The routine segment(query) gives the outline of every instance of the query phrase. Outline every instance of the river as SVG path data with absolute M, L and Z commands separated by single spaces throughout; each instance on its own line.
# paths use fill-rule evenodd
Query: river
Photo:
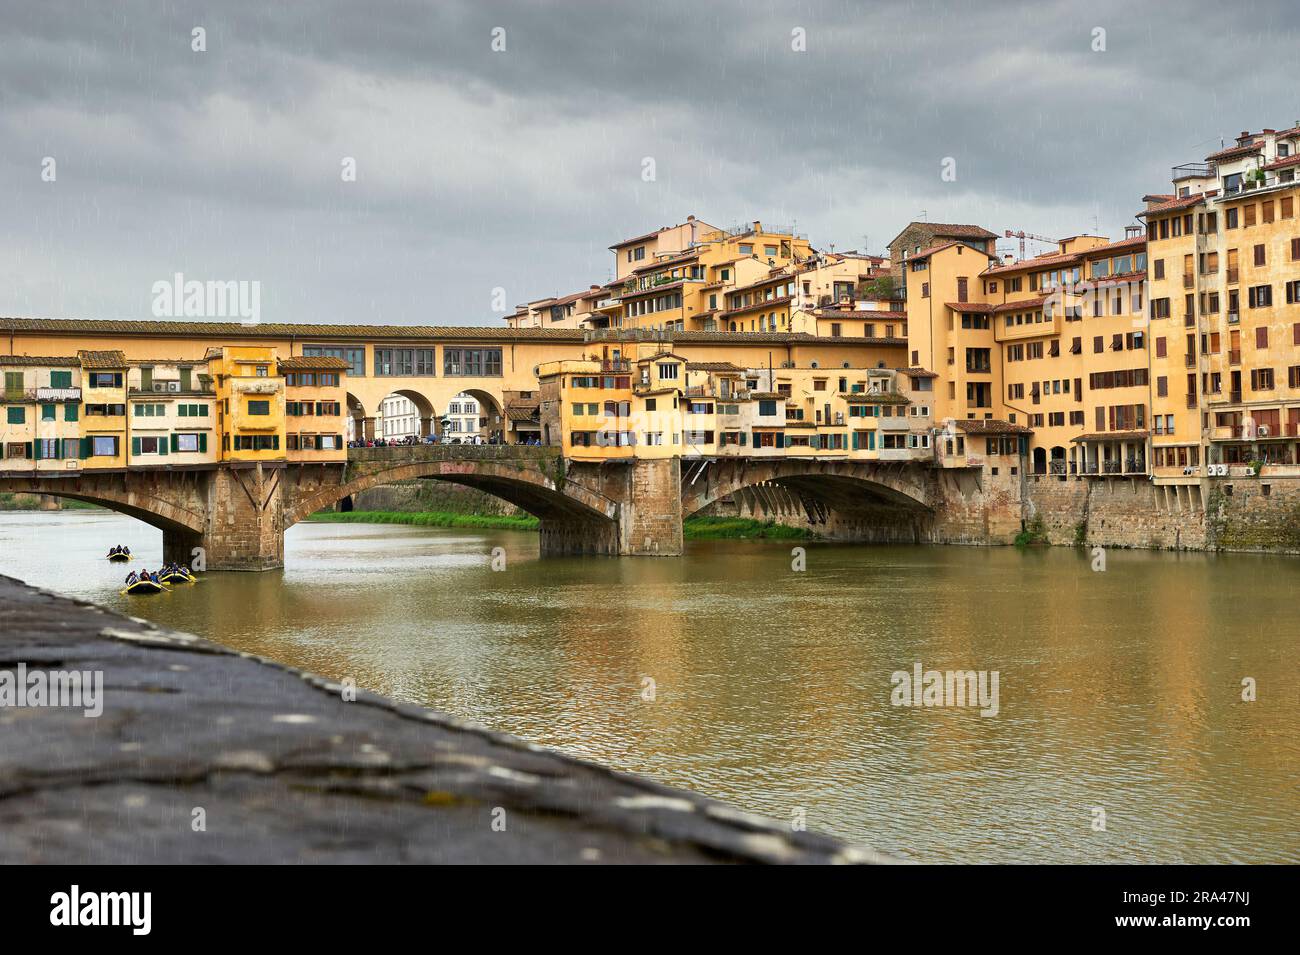
M 380 693 L 450 712 L 543 745 L 723 799 L 746 809 L 832 833 L 911 860 L 938 862 L 1300 862 L 1299 711 L 1296 677 L 1300 559 L 1109 551 L 1103 573 L 1082 550 L 806 544 L 806 570 L 793 570 L 792 542 L 690 542 L 684 559 L 539 559 L 536 534 L 384 525 L 304 524 L 289 530 L 283 572 L 208 574 L 200 583 L 153 598 L 119 596 L 124 567 L 102 559 L 110 543 L 125 542 L 152 568 L 160 563 L 161 533 L 139 522 L 103 511 L 0 513 L 0 572 Z M 998 713 L 983 717 L 977 708 L 891 706 L 892 673 L 928 669 L 998 671 Z M 1258 700 L 1242 701 L 1242 680 L 1256 680 Z M 504 550 L 505 570 L 493 571 L 490 554 Z

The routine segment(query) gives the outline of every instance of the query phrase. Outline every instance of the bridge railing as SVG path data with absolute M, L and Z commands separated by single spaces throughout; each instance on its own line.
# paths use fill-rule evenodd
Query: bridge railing
M 540 460 L 552 458 L 563 451 L 557 447 L 518 445 L 467 445 L 435 444 L 431 445 L 394 445 L 379 447 L 349 448 L 347 453 L 349 463 L 372 462 L 388 462 L 396 460 L 425 461 L 442 461 Z

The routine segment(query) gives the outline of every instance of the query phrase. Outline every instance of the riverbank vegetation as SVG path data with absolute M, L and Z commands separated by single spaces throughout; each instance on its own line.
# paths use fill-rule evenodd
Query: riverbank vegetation
M 511 516 L 468 514 L 437 511 L 412 512 L 374 511 L 335 512 L 322 510 L 307 519 L 316 522 L 393 524 L 484 529 L 535 530 L 539 527 L 538 519 L 529 515 Z M 685 539 L 701 540 L 720 539 L 808 539 L 815 536 L 811 531 L 768 522 L 728 517 L 691 517 L 683 523 Z
M 0 511 L 34 511 L 41 510 L 41 495 L 16 492 L 0 493 Z M 66 498 L 54 498 L 59 510 L 101 510 L 100 506 L 92 503 Z
M 697 517 L 686 518 L 683 525 L 685 538 L 689 540 L 734 539 L 810 539 L 815 536 L 812 531 L 805 528 L 791 527 L 773 522 L 731 517 Z
M 515 516 L 469 514 L 433 511 L 425 512 L 356 511 L 348 512 L 336 512 L 322 511 L 312 515 L 308 520 L 316 522 L 394 524 L 403 524 L 424 526 L 470 528 L 485 529 L 535 530 L 539 527 L 538 518 L 529 515 Z

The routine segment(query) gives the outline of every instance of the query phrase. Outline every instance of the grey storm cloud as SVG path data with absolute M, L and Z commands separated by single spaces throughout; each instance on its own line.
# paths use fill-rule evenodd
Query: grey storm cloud
M 1123 2 L 948 3 L 752 2 L 559 3 L 427 2 L 308 3 L 68 2 L 0 3 L 0 170 L 6 197 L 0 246 L 4 283 L 0 313 L 148 319 L 152 283 L 180 271 L 188 278 L 261 281 L 264 319 L 293 321 L 493 324 L 492 291 L 503 287 L 510 303 L 572 291 L 609 278 L 611 242 L 695 215 L 721 226 L 756 219 L 798 227 L 818 247 L 880 249 L 909 220 L 920 216 L 1056 235 L 1096 230 L 1115 236 L 1131 221 L 1145 192 L 1167 190 L 1170 165 L 1199 159 L 1240 130 L 1294 124 L 1300 117 L 1290 78 L 1299 21 L 1290 4 L 1164 4 Z M 357 182 L 341 181 L 343 157 L 356 159 Z M 206 29 L 207 52 L 190 50 L 194 27 Z M 40 178 L 46 156 L 58 163 L 55 182 Z M 955 160 L 955 182 L 939 177 L 944 159 Z M 505 51 L 490 48 L 495 28 L 505 30 Z M 655 181 L 641 180 L 646 157 L 655 160 Z M 806 53 L 791 49 L 796 28 L 806 35 Z M 1092 49 L 1097 28 L 1105 30 L 1105 52 Z

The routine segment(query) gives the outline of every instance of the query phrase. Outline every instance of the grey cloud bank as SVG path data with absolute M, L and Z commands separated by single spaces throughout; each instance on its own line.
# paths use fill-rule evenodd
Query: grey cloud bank
M 179 272 L 200 280 L 261 282 L 263 320 L 494 324 L 492 289 L 503 287 L 510 303 L 571 291 L 609 276 L 609 243 L 694 214 L 723 225 L 755 218 L 796 224 L 817 245 L 878 250 L 909 220 L 918 216 L 1054 235 L 1093 230 L 1119 236 L 1147 191 L 1167 189 L 1170 165 L 1200 159 L 1228 135 L 1300 120 L 1290 81 L 1298 19 L 1285 3 L 1240 5 L 1230 22 L 1214 4 L 1048 3 L 1013 4 L 499 3 L 5 3 L 0 6 L 0 165 L 7 199 L 2 233 L 3 314 L 149 319 L 152 285 Z M 207 52 L 191 51 L 191 29 L 205 28 Z M 356 158 L 356 182 L 340 178 L 343 157 Z M 642 182 L 641 161 L 654 156 L 657 181 Z M 944 157 L 956 159 L 956 182 L 939 178 Z M 790 49 L 795 27 L 806 30 L 807 53 Z M 1096 27 L 1106 29 L 1106 52 L 1091 49 Z M 505 29 L 505 51 L 490 48 L 494 27 Z M 41 179 L 46 156 L 57 161 L 57 179 Z

